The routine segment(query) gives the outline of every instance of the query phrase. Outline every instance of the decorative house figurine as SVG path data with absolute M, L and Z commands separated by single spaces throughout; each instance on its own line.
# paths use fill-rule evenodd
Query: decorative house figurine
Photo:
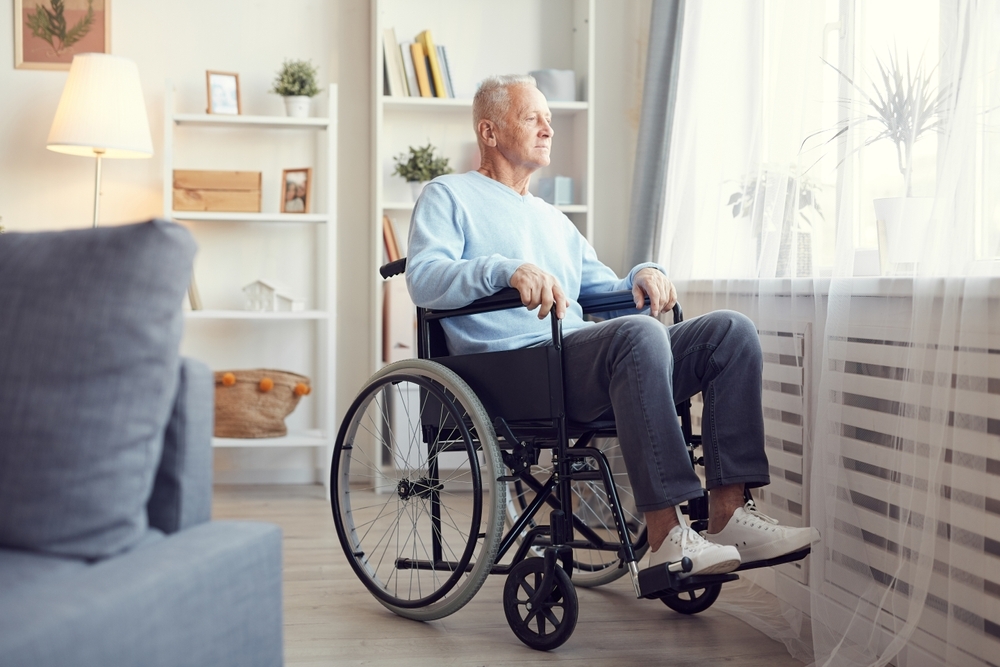
M 243 287 L 246 300 L 245 305 L 246 310 L 270 312 L 279 312 L 300 311 L 304 310 L 304 302 L 279 291 L 277 287 L 265 280 L 258 280 Z

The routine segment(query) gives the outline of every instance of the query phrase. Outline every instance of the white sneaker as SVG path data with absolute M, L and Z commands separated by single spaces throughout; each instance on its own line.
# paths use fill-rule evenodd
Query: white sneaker
M 689 573 L 679 573 L 680 576 L 718 574 L 730 572 L 738 567 L 741 561 L 739 552 L 735 547 L 713 543 L 705 539 L 690 527 L 678 510 L 680 525 L 675 527 L 670 531 L 659 549 L 650 553 L 648 567 L 654 567 L 681 560 L 685 556 L 691 559 L 693 567 Z
M 775 558 L 801 550 L 820 539 L 819 532 L 813 527 L 796 528 L 779 525 L 777 520 L 763 514 L 757 510 L 753 500 L 748 500 L 744 506 L 736 509 L 733 515 L 721 532 L 714 534 L 703 531 L 702 535 L 708 540 L 719 545 L 731 545 L 737 548 L 744 563 L 748 563 Z

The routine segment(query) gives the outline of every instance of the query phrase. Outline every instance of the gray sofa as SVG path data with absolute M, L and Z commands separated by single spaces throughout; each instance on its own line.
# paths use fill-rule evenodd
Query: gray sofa
M 283 663 L 280 530 L 269 524 L 210 520 L 213 379 L 207 366 L 178 356 L 182 320 L 181 305 L 191 272 L 194 244 L 186 230 L 172 223 L 156 221 L 122 227 L 54 233 L 0 235 L 0 664 L 6 667 L 58 665 L 279 665 Z

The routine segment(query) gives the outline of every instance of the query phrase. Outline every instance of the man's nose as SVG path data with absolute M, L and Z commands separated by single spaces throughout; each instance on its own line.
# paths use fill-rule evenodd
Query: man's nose
M 547 138 L 551 138 L 554 134 L 554 130 L 550 122 L 543 120 L 543 126 L 540 132 L 540 135 Z

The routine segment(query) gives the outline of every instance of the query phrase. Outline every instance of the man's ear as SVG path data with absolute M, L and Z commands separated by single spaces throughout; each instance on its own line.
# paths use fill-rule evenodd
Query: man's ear
M 477 130 L 480 138 L 484 145 L 491 147 L 495 147 L 497 145 L 497 141 L 494 124 L 489 119 L 480 119 Z

